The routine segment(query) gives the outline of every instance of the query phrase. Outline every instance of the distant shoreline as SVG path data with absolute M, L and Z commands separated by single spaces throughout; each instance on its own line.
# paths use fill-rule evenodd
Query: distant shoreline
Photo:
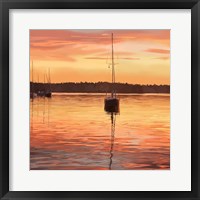
M 130 93 L 134 94 L 149 93 L 165 93 L 169 94 L 170 92 L 170 86 L 168 85 L 155 85 L 157 84 L 151 85 L 130 84 L 126 83 L 117 83 L 113 84 L 108 82 L 95 82 L 97 83 L 89 82 L 81 82 L 77 83 L 73 82 L 59 83 L 50 83 L 52 84 L 44 83 L 30 82 L 30 91 L 33 92 L 48 90 L 50 86 L 52 92 L 59 93 L 109 93 L 114 89 L 118 93 Z
M 52 94 L 55 96 L 78 96 L 76 95 L 81 96 L 104 96 L 109 95 L 109 93 L 105 94 L 107 93 L 89 93 L 83 92 L 85 93 L 78 92 L 74 93 L 76 92 L 53 92 Z M 149 96 L 166 96 L 166 97 L 170 96 L 170 93 L 117 93 L 117 96 L 142 96 L 140 95 Z

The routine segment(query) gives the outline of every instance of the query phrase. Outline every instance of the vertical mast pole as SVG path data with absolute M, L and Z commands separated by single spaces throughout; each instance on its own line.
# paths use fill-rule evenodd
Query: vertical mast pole
M 114 56 L 113 43 L 113 32 L 112 34 L 112 83 L 114 83 Z
M 45 82 L 45 72 L 44 74 L 44 93 L 46 93 L 46 89 Z
M 50 71 L 50 67 L 48 73 L 49 73 L 48 77 L 49 76 L 48 80 L 49 78 L 49 89 L 51 93 L 51 84 Z
M 50 85 L 50 67 L 48 70 L 48 82 Z
M 114 90 L 113 92 L 114 88 L 114 85 L 113 85 L 115 82 L 115 77 L 114 64 L 114 54 L 113 41 L 113 32 L 112 35 L 112 96 L 113 98 L 113 94 Z
M 33 81 L 34 83 L 33 76 L 33 60 L 32 62 L 32 93 L 34 93 L 34 88 Z
M 33 60 L 32 62 L 32 84 L 33 82 Z

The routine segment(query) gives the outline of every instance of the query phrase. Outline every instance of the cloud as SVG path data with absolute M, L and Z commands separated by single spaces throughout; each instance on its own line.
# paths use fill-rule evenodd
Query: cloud
M 154 59 L 167 60 L 171 59 L 168 57 L 170 56 L 165 56 L 161 57 L 152 58 Z
M 144 51 L 147 52 L 154 53 L 163 54 L 169 54 L 170 52 L 170 50 L 166 49 L 155 49 L 151 48 Z
M 122 58 L 117 58 L 117 60 L 140 60 L 140 58 L 126 57 L 120 57 Z M 85 59 L 93 59 L 102 60 L 100 59 L 105 60 L 109 59 L 108 58 L 102 57 L 97 57 L 93 56 L 95 57 L 85 57 Z
M 127 51 L 115 51 L 115 57 L 118 56 L 133 56 L 136 54 L 133 52 L 128 51 L 130 52 Z M 111 51 L 107 52 L 103 52 L 96 54 L 99 56 L 105 56 L 106 57 L 111 55 Z
M 85 57 L 85 59 L 93 59 L 102 60 L 106 60 L 108 58 L 102 57 Z
M 68 45 L 85 44 L 106 45 L 111 44 L 111 33 L 114 32 L 114 43 L 121 43 L 127 41 L 153 41 L 156 43 L 168 42 L 169 44 L 169 30 L 97 30 L 43 30 L 31 30 L 30 33 L 30 42 L 33 48 L 42 48 L 46 47 L 46 49 L 59 48 L 62 46 Z
M 71 62 L 77 61 L 78 57 L 86 57 L 86 59 L 108 59 L 104 57 L 110 56 L 110 52 L 108 52 L 108 48 L 111 44 L 111 33 L 114 32 L 114 42 L 119 44 L 125 42 L 131 43 L 135 41 L 140 42 L 152 42 L 156 44 L 161 44 L 160 43 L 168 45 L 169 41 L 169 30 L 89 30 L 30 30 L 30 51 L 31 59 L 40 60 L 59 60 Z M 140 58 L 136 58 L 134 53 L 127 50 L 127 52 L 122 50 L 123 51 L 115 51 L 115 57 L 119 57 L 119 59 L 130 60 L 137 60 Z M 169 50 L 153 49 L 147 49 L 148 52 L 155 53 L 163 53 L 167 54 Z
M 47 46 L 49 45 L 44 45 L 38 44 L 40 45 L 35 44 L 31 44 L 30 47 L 34 49 L 43 50 L 52 50 L 61 48 L 65 46 L 66 45 L 60 44 L 62 45 L 56 44 L 58 45 L 55 44 Z
M 140 60 L 140 58 L 133 58 L 129 57 L 131 58 L 127 57 L 123 57 L 118 59 L 129 60 Z

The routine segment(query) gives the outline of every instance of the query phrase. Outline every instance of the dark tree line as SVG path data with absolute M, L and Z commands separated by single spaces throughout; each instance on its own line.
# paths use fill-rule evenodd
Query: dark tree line
M 72 82 L 60 83 L 51 83 L 50 85 L 46 83 L 47 84 L 41 83 L 35 83 L 30 82 L 30 88 L 31 92 L 35 92 L 47 90 L 50 86 L 52 92 L 71 92 L 69 93 L 75 92 L 79 93 L 77 92 L 85 93 L 83 92 L 90 93 L 108 93 L 112 91 L 113 89 L 118 93 L 170 93 L 170 86 L 168 85 L 143 85 L 137 84 L 119 83 L 115 83 L 114 85 L 108 82 L 99 82 L 95 83 L 91 82 L 82 82 L 76 83 Z

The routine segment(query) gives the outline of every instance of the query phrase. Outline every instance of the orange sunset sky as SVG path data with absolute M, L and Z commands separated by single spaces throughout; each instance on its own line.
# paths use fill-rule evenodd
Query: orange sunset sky
M 111 33 L 114 33 L 114 50 L 116 78 L 116 82 L 139 84 L 170 84 L 170 30 L 30 30 L 30 67 L 32 68 L 32 60 L 33 62 L 33 82 L 44 82 L 44 76 L 50 68 L 51 80 L 52 83 L 68 82 L 93 82 L 106 81 L 111 82 L 111 70 L 108 66 L 111 61 Z M 29 74 L 32 76 L 32 69 Z

